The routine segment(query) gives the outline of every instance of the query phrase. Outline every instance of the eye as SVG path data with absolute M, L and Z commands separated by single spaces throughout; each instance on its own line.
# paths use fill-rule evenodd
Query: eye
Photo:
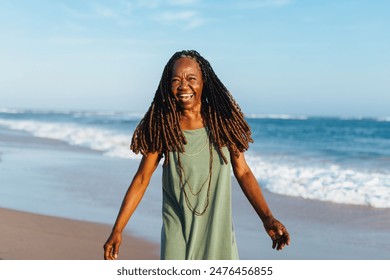
M 181 81 L 177 78 L 172 78 L 171 81 L 172 85 L 173 84 L 180 82 Z

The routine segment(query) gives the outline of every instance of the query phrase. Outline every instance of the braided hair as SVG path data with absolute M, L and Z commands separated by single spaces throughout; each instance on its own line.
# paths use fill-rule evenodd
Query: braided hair
M 171 151 L 184 152 L 184 145 L 187 143 L 185 137 L 180 127 L 180 109 L 174 96 L 171 91 L 171 76 L 174 63 L 181 57 L 186 57 L 194 59 L 199 65 L 204 83 L 203 88 L 201 104 L 201 112 L 204 124 L 208 129 L 209 139 L 225 162 L 229 162 L 228 161 L 220 148 L 227 146 L 237 157 L 239 153 L 247 150 L 249 146 L 249 142 L 253 142 L 250 129 L 239 106 L 230 93 L 217 76 L 208 61 L 197 52 L 193 50 L 183 50 L 174 54 L 170 59 L 164 68 L 160 82 L 152 102 L 147 112 L 134 131 L 130 148 L 136 154 L 140 153 L 145 156 L 151 152 L 157 152 L 165 157 L 164 165 L 168 163 L 168 153 Z

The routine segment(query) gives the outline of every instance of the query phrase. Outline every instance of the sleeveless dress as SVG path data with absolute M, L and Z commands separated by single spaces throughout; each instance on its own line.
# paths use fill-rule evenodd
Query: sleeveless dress
M 210 259 L 238 259 L 238 253 L 233 226 L 231 204 L 231 164 L 225 164 L 215 148 L 212 149 L 213 162 L 212 167 L 211 184 L 209 190 L 210 171 L 210 156 L 209 141 L 206 128 L 182 131 L 186 138 L 185 153 L 169 152 L 169 164 L 163 167 L 163 204 L 162 208 L 163 224 L 161 235 L 161 259 L 185 259 L 189 260 Z M 222 150 L 227 159 L 230 160 L 229 150 L 224 146 Z M 183 172 L 181 179 L 178 167 L 179 156 Z M 206 211 L 201 215 L 195 215 L 193 209 L 199 213 Z

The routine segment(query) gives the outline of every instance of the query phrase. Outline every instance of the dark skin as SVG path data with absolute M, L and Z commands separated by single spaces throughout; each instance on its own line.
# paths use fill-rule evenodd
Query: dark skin
M 204 127 L 204 122 L 201 113 L 201 98 L 203 87 L 203 81 L 201 71 L 197 62 L 190 58 L 180 58 L 175 63 L 172 71 L 171 90 L 177 101 L 181 109 L 181 113 L 180 126 L 182 130 L 191 130 Z M 237 156 L 231 153 L 231 161 L 233 172 L 242 190 L 260 218 L 267 233 L 270 237 L 272 241 L 272 248 L 278 250 L 282 250 L 285 246 L 290 244 L 290 236 L 283 224 L 274 218 L 270 210 L 257 181 L 245 159 L 244 153 L 241 153 Z M 143 196 L 153 174 L 156 169 L 161 158 L 161 155 L 157 153 L 150 153 L 146 156 L 144 156 L 123 200 L 117 219 L 110 235 L 104 246 L 104 259 L 109 260 L 118 259 L 119 249 L 122 239 L 122 233 L 127 223 L 140 202 Z

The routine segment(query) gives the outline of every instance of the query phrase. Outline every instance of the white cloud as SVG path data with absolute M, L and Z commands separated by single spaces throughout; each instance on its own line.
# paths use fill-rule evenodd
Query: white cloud
M 270 0 L 268 1 L 264 1 L 266 2 L 270 2 L 269 4 L 276 6 L 284 6 L 290 4 L 291 0 Z
M 196 15 L 196 12 L 192 11 L 184 11 L 180 12 L 166 12 L 161 15 L 161 19 L 164 21 L 170 22 L 179 21 L 185 21 L 193 19 Z
M 154 9 L 160 7 L 162 5 L 162 1 L 160 0 L 138 0 L 136 5 L 142 8 L 149 8 Z
M 137 5 L 144 8 L 149 8 L 153 9 L 162 7 L 167 6 L 188 6 L 196 4 L 200 1 L 198 0 L 167 0 L 169 1 L 163 0 L 137 0 Z
M 91 38 L 87 37 L 73 37 L 55 36 L 57 37 L 53 37 L 49 38 L 49 43 L 60 45 L 82 45 L 91 44 L 95 42 L 95 40 Z
M 137 22 L 134 21 L 138 14 L 146 14 L 145 20 L 154 20 L 161 24 L 170 25 L 175 25 L 184 30 L 190 30 L 206 24 L 209 20 L 201 16 L 199 4 L 201 0 L 170 0 L 166 1 L 160 0 L 138 0 L 134 1 L 120 0 L 111 5 L 93 2 L 88 2 L 83 6 L 79 6 L 77 9 L 68 4 L 63 4 L 65 11 L 74 18 L 82 20 L 97 21 L 101 20 L 110 21 L 120 26 L 124 26 L 128 27 L 137 25 Z
M 109 5 L 111 6 L 95 3 L 88 3 L 82 8 L 80 7 L 77 9 L 67 4 L 62 4 L 63 10 L 73 17 L 81 19 L 105 19 L 110 18 L 115 19 L 122 18 L 126 16 L 131 15 L 133 9 L 132 4 L 126 1 L 119 1 L 114 5 Z
M 180 25 L 181 29 L 188 30 L 193 29 L 205 24 L 207 20 L 203 18 L 195 11 L 186 11 L 172 12 L 168 11 L 170 12 L 164 12 L 157 16 L 156 20 L 164 24 L 170 25 L 174 24 L 175 25 Z
M 91 21 L 105 20 L 109 20 L 120 26 L 132 26 L 133 22 L 129 19 L 133 11 L 133 6 L 130 2 L 122 0 L 123 1 L 117 1 L 115 5 L 110 6 L 94 3 L 88 3 L 82 8 L 76 9 L 67 4 L 63 4 L 63 10 L 69 15 L 74 18 L 82 20 Z
M 119 17 L 118 13 L 113 10 L 112 9 L 102 5 L 96 4 L 95 3 L 92 7 L 92 13 L 97 16 L 95 17 L 102 18 L 117 18 Z
M 236 7 L 240 8 L 249 9 L 255 8 L 272 7 L 282 7 L 288 5 L 293 1 L 291 0 L 242 0 L 244 1 L 239 1 L 236 5 Z
M 167 25 L 175 25 L 179 26 L 182 30 L 188 30 L 193 29 L 205 24 L 208 20 L 200 16 L 199 11 L 200 5 L 199 7 L 200 0 L 137 0 L 137 4 L 139 8 L 159 10 L 152 18 L 158 22 Z
M 196 4 L 200 1 L 196 0 L 171 0 L 168 2 L 170 5 L 177 6 L 182 6 Z

